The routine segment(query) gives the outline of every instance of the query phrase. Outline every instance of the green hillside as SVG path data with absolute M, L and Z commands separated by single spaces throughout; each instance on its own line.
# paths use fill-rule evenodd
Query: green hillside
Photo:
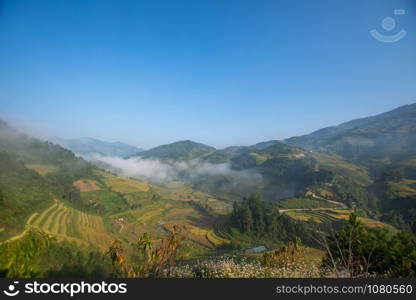
M 336 154 L 316 152 L 312 152 L 276 141 L 272 141 L 253 146 L 245 147 L 235 147 L 216 151 L 206 157 L 209 161 L 214 162 L 214 157 L 218 158 L 217 163 L 227 162 L 235 173 L 220 175 L 207 175 L 200 179 L 190 181 L 196 188 L 226 199 L 240 199 L 252 193 L 259 193 L 267 201 L 277 201 L 288 198 L 295 197 L 301 198 L 307 196 L 341 202 L 349 206 L 356 205 L 372 213 L 377 211 L 377 199 L 365 188 L 373 182 L 366 168 L 353 163 Z M 238 176 L 249 178 L 246 180 L 238 180 Z M 227 153 L 228 159 L 223 155 Z
M 135 155 L 135 156 L 143 158 L 152 158 L 165 160 L 182 161 L 186 161 L 201 157 L 213 152 L 216 148 L 188 140 L 184 141 L 179 141 L 171 144 L 163 145 L 156 147 L 146 151 L 141 152 Z
M 324 128 L 307 135 L 286 139 L 285 143 L 303 148 L 315 150 L 322 150 L 336 153 L 350 160 L 368 167 L 374 172 L 380 172 L 382 168 L 391 163 L 416 155 L 416 125 L 414 121 L 416 118 L 416 104 L 411 104 L 400 107 L 388 112 L 383 113 L 375 116 L 355 120 L 332 127 Z
M 0 242 L 17 243 L 32 229 L 37 229 L 56 239 L 60 243 L 70 243 L 82 251 L 106 251 L 114 240 L 121 240 L 130 251 L 131 243 L 135 243 L 139 234 L 147 232 L 151 234 L 156 241 L 168 232 L 172 230 L 173 226 L 178 226 L 186 237 L 186 243 L 191 250 L 187 256 L 200 255 L 210 252 L 228 241 L 214 234 L 213 227 L 216 219 L 231 211 L 230 203 L 221 201 L 205 193 L 196 191 L 182 182 L 171 183 L 164 187 L 153 185 L 133 179 L 121 177 L 101 170 L 59 146 L 28 137 L 2 123 L 0 138 Z
M 54 196 L 56 197 L 53 186 L 40 175 L 33 170 L 25 168 L 24 164 L 8 153 L 0 152 L 0 240 L 12 235 L 17 234 L 24 229 L 24 220 L 28 218 L 32 213 L 41 211 L 53 203 Z

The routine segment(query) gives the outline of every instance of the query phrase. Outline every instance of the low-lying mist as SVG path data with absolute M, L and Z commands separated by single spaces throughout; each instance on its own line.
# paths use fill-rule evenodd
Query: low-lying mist
M 213 164 L 197 159 L 186 162 L 170 161 L 164 161 L 157 159 L 131 158 L 126 159 L 115 157 L 97 156 L 93 161 L 104 163 L 100 166 L 126 177 L 141 178 L 145 178 L 151 182 L 161 184 L 179 180 L 194 183 L 208 191 L 226 191 L 236 189 L 245 189 L 248 187 L 257 187 L 262 184 L 263 178 L 257 171 L 251 170 L 233 170 L 230 163 Z

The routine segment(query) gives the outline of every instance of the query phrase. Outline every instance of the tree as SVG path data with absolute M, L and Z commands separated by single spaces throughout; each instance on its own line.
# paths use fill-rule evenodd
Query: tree
M 253 227 L 253 218 L 250 210 L 247 206 L 243 206 L 240 211 L 240 227 L 243 232 L 251 232 Z
M 412 277 L 416 275 L 416 242 L 409 233 L 401 232 L 393 235 L 384 230 L 372 231 L 366 230 L 358 220 L 358 218 L 355 214 L 351 214 L 349 220 L 345 223 L 343 228 L 327 239 L 326 248 L 327 252 L 323 262 L 323 266 L 337 269 L 340 267 L 346 270 L 351 277 L 355 277 L 368 276 L 372 274 L 381 276 L 398 277 Z

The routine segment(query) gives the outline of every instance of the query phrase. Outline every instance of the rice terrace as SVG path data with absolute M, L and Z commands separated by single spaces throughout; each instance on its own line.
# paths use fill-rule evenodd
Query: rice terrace
M 366 0 L 296 0 L 222 1 L 68 0 L 0 0 L 0 99 L 0 278 L 97 279 L 102 283 L 111 278 L 275 278 L 266 284 L 276 285 L 278 278 L 297 278 L 300 284 L 309 283 L 302 278 L 355 278 L 357 287 L 377 279 L 416 278 L 416 0 Z M 183 294 L 212 293 L 210 298 L 241 298 L 234 287 L 218 292 L 216 280 L 198 280 L 182 288 L 180 279 L 169 289 L 170 280 L 161 280 L 148 298 L 158 298 L 157 291 Z M 248 288 L 259 280 L 248 280 L 241 290 L 246 297 L 263 299 L 260 289 Z M 21 292 L 6 279 L 4 292 Z M 132 288 L 151 288 L 150 284 L 131 284 Z M 210 286 L 189 292 L 201 282 Z M 281 296 L 273 286 L 270 295 Z

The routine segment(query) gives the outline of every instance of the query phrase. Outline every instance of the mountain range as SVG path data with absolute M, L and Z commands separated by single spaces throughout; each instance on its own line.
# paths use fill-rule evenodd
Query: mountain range
M 346 122 L 336 126 L 321 129 L 307 135 L 289 138 L 281 141 L 275 140 L 264 142 L 249 146 L 231 146 L 223 149 L 219 149 L 191 141 L 182 141 L 157 147 L 130 157 L 152 158 L 167 161 L 197 161 L 214 165 L 227 164 L 234 173 L 220 174 L 205 174 L 201 177 L 192 176 L 192 170 L 181 172 L 177 179 L 187 181 L 195 188 L 226 199 L 240 198 L 250 193 L 259 193 L 268 201 L 277 201 L 290 197 L 303 197 L 311 194 L 318 198 L 326 198 L 352 205 L 358 205 L 371 214 L 378 214 L 386 206 L 382 204 L 386 197 L 376 196 L 373 187 L 378 184 L 384 174 L 396 170 L 404 174 L 406 180 L 412 180 L 415 175 L 416 141 L 416 104 L 410 104 L 378 115 Z M 408 186 L 405 181 L 398 186 L 412 190 L 412 186 Z M 255 174 L 260 176 L 239 176 L 235 174 Z
M 354 120 L 341 124 L 337 126 L 324 128 L 307 135 L 287 139 L 283 141 L 290 145 L 301 147 L 307 149 L 336 153 L 350 160 L 364 165 L 375 171 L 393 162 L 398 162 L 416 154 L 416 104 L 409 104 L 375 116 Z
M 87 137 L 74 139 L 65 139 L 57 137 L 51 137 L 49 140 L 80 155 L 84 157 L 89 158 L 99 155 L 100 156 L 105 156 L 124 157 L 141 152 L 143 149 L 134 146 L 119 142 L 109 142 L 103 141 L 96 139 Z
M 135 256 L 131 244 L 137 242 L 137 233 L 149 233 L 157 240 L 177 226 L 182 228 L 193 258 L 217 251 L 239 250 L 262 243 L 275 247 L 291 240 L 298 235 L 310 246 L 315 246 L 311 238 L 311 229 L 328 222 L 337 227 L 353 210 L 368 229 L 382 229 L 392 233 L 402 228 L 416 236 L 416 104 L 411 104 L 376 116 L 350 121 L 337 126 L 322 129 L 308 135 L 281 140 L 272 140 L 249 146 L 232 146 L 221 149 L 187 140 L 160 146 L 146 151 L 120 143 L 110 143 L 88 138 L 69 140 L 54 138 L 53 142 L 36 139 L 14 129 L 0 119 L 0 248 L 6 254 L 0 258 L 0 273 L 10 265 L 15 253 L 9 246 L 26 249 L 25 238 L 32 227 L 53 236 L 59 244 L 54 246 L 52 255 L 44 252 L 43 261 L 35 263 L 37 274 L 45 274 L 46 268 L 65 269 L 61 257 L 63 252 L 73 266 L 79 266 L 81 255 L 76 251 L 100 251 L 97 257 L 106 252 L 113 241 L 118 240 Z M 154 172 L 167 172 L 170 179 L 160 182 L 141 176 L 127 178 L 116 174 L 118 168 L 107 170 L 111 160 L 105 164 L 84 159 L 97 156 L 116 156 L 121 168 L 145 168 Z M 258 226 L 254 234 L 250 234 L 251 226 Z

